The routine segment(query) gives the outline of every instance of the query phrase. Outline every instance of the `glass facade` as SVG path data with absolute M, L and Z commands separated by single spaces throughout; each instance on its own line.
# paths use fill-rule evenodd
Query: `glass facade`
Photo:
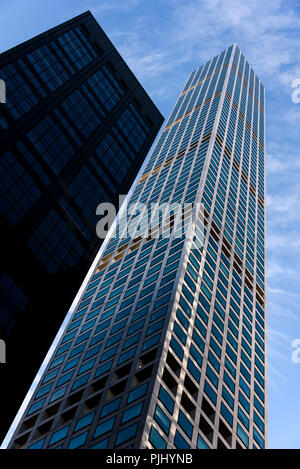
M 117 204 L 119 193 L 127 193 L 162 123 L 161 115 L 89 11 L 0 55 L 0 78 L 6 82 L 7 102 L 0 105 L 0 136 L 1 140 L 0 169 L 1 178 L 0 201 L 3 241 L 6 248 L 2 258 L 1 290 L 5 315 L 1 321 L 1 339 L 5 340 L 10 353 L 4 381 L 11 384 L 16 379 L 15 370 L 19 366 L 20 352 L 26 364 L 13 389 L 0 390 L 4 393 L 0 400 L 6 405 L 1 411 L 0 439 L 12 420 L 58 328 L 101 244 L 96 232 L 96 207 L 103 201 Z M 50 318 L 47 330 L 41 325 L 42 317 Z M 5 412 L 12 412 L 6 421 Z M 16 299 L 10 299 L 13 292 Z M 35 344 L 28 348 L 27 343 Z
M 170 236 L 159 235 L 159 222 L 153 225 L 151 235 L 139 236 L 141 224 L 146 226 L 145 218 L 132 213 L 124 224 L 121 218 L 117 226 L 118 236 L 107 239 L 99 261 L 51 357 L 11 442 L 11 447 L 73 448 L 154 448 L 159 449 L 264 448 L 267 442 L 266 367 L 265 251 L 264 114 L 264 88 L 237 46 L 233 45 L 190 74 L 152 153 L 147 157 L 143 173 L 133 188 L 129 203 L 143 203 L 148 207 L 154 203 L 184 204 L 199 202 L 203 203 L 203 219 L 193 219 L 191 236 L 179 236 L 174 226 Z M 164 220 L 173 227 L 171 215 Z M 140 139 L 143 133 L 137 128 L 136 138 Z M 127 130 L 132 128 L 128 112 Z M 124 128 L 122 119 L 117 128 Z

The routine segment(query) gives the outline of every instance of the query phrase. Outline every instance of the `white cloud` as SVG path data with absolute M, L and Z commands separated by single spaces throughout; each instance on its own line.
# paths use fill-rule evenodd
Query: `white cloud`
M 129 10 L 135 7 L 139 4 L 141 0 L 132 0 L 120 1 L 116 0 L 110 1 L 106 1 L 98 0 L 95 4 L 87 8 L 93 14 L 103 13 L 109 11 L 118 10 L 120 11 Z
M 291 80 L 298 76 L 300 57 L 298 43 L 291 33 L 300 27 L 300 20 L 291 8 L 284 8 L 284 2 L 279 0 L 263 3 L 259 0 L 226 0 L 198 0 L 182 2 L 181 0 L 170 0 L 165 3 L 169 8 L 168 21 L 163 15 L 160 27 L 149 17 L 136 17 L 134 26 L 130 27 L 130 34 L 124 34 L 125 29 L 112 32 L 117 41 L 118 48 L 132 69 L 150 92 L 155 88 L 157 96 L 164 96 L 159 90 L 163 88 L 168 74 L 170 86 L 177 77 L 176 72 L 182 75 L 182 65 L 192 62 L 196 68 L 207 60 L 235 42 L 240 46 L 248 60 L 255 65 L 255 70 L 269 90 L 279 90 L 286 97 L 291 94 L 290 86 Z M 287 115 L 289 125 L 296 116 Z
M 276 260 L 271 260 L 268 264 L 267 268 L 267 272 L 268 278 L 270 281 L 274 279 L 279 278 L 279 279 L 283 277 L 294 281 L 296 282 L 300 282 L 300 272 L 299 270 L 295 270 L 284 264 L 280 264 L 277 258 Z
M 250 0 L 246 2 L 242 0 L 229 0 L 225 2 L 221 0 L 207 0 L 202 2 L 197 1 L 187 2 L 186 4 L 178 3 L 174 13 L 178 29 L 178 40 L 189 42 L 189 47 L 207 49 L 207 56 L 215 54 L 218 49 L 224 47 L 224 37 L 235 38 L 239 46 L 241 41 L 246 47 L 246 54 L 249 60 L 255 62 L 255 68 L 258 74 L 266 75 L 273 84 L 278 86 L 278 78 L 281 67 L 285 65 L 298 64 L 300 55 L 298 43 L 291 35 L 291 31 L 295 30 L 300 27 L 300 19 L 294 14 L 293 10 L 286 9 L 283 14 L 280 8 L 284 3 L 280 1 L 263 3 L 258 0 Z M 284 77 L 288 75 L 286 69 Z M 205 41 L 202 46 L 201 41 Z
M 300 171 L 300 158 L 295 155 L 285 152 L 282 147 L 280 154 L 271 154 L 267 153 L 266 158 L 266 170 L 268 175 L 276 174 L 280 177 L 285 176 L 290 177 L 292 169 L 293 173 Z

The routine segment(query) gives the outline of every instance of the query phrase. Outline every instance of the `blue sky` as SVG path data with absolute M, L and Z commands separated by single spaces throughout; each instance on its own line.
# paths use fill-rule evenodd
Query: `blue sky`
M 268 350 L 269 410 L 269 448 L 300 448 L 300 364 L 292 361 L 292 341 L 300 338 L 300 235 L 300 104 L 292 101 L 292 82 L 300 78 L 300 0 L 274 0 L 266 2 L 259 0 L 136 0 L 42 0 L 0 0 L 0 53 L 84 11 L 90 9 L 100 24 L 163 114 L 167 118 L 189 73 L 225 48 L 236 42 L 266 87 L 267 177 Z

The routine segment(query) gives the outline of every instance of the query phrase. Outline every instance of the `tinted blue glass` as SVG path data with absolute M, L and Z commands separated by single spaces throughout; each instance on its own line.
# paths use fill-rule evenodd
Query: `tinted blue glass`
M 176 448 L 181 449 L 189 449 L 190 447 L 190 446 L 187 442 L 177 430 L 175 436 L 174 440 L 174 444 Z
M 167 445 L 167 444 L 165 441 L 156 429 L 152 426 L 150 432 L 149 436 L 149 440 L 153 447 L 157 449 L 165 449 Z
M 87 431 L 83 433 L 82 434 L 75 437 L 71 439 L 69 445 L 68 444 L 68 449 L 75 449 L 81 446 L 85 443 L 86 439 L 87 439 L 88 431 Z
M 112 418 L 99 424 L 96 428 L 95 435 L 94 433 L 94 438 L 96 438 L 101 435 L 111 430 L 112 430 L 115 419 L 115 417 Z
M 64 438 L 65 438 L 68 432 L 70 425 L 68 425 L 53 433 L 53 434 L 50 440 L 49 446 L 50 445 L 51 445 Z
M 140 403 L 130 408 L 124 412 L 122 419 L 122 423 L 126 423 L 126 422 L 135 418 L 141 414 L 143 403 Z
M 132 438 L 136 435 L 137 428 L 137 424 L 134 424 L 119 432 L 116 441 L 116 445 L 118 445 Z

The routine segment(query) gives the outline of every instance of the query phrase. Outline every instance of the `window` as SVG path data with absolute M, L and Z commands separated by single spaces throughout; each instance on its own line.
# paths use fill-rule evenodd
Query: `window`
M 80 131 L 85 138 L 88 138 L 94 131 L 99 124 L 100 120 L 96 114 L 92 106 L 82 94 L 78 89 L 70 95 L 62 102 L 62 106 L 72 121 Z
M 256 442 L 257 442 L 261 449 L 264 449 L 264 439 L 259 433 L 254 426 L 253 431 L 253 435 Z
M 91 413 L 83 417 L 78 420 L 74 431 L 77 431 L 92 423 L 95 413 L 96 412 L 91 412 Z
M 163 386 L 161 386 L 159 392 L 158 396 L 159 400 L 163 403 L 165 407 L 169 412 L 172 416 L 173 412 L 174 406 L 174 401 L 171 397 L 169 393 L 167 392 Z
M 264 416 L 264 408 L 263 406 L 259 401 L 255 395 L 254 397 L 254 405 L 258 411 L 261 415 L 263 418 Z
M 68 444 L 68 449 L 75 449 L 81 446 L 85 443 L 86 439 L 87 439 L 88 431 L 85 432 L 71 439 L 69 445 Z
M 208 377 L 215 387 L 217 390 L 218 388 L 218 386 L 219 380 L 217 376 L 210 366 L 208 365 L 207 364 L 206 373 L 207 377 Z
M 179 412 L 178 423 L 180 426 L 190 439 L 192 438 L 193 428 L 192 424 L 184 414 L 181 410 Z
M 52 402 L 64 396 L 65 392 L 66 392 L 67 386 L 65 386 L 63 387 L 57 391 L 53 393 L 51 397 L 49 402 Z
M 126 422 L 135 418 L 140 415 L 142 410 L 143 404 L 143 402 L 140 403 L 126 410 L 123 415 L 121 423 L 126 423 Z
M 110 111 L 119 100 L 123 92 L 115 80 L 104 66 L 104 70 L 109 79 L 104 75 L 103 71 L 100 70 L 93 75 L 89 78 L 88 82 L 94 93 L 107 110 Z
M 202 365 L 202 360 L 203 360 L 201 355 L 198 350 L 194 345 L 192 342 L 190 348 L 190 353 L 191 355 L 195 360 L 199 367 L 203 366 Z M 194 339 L 194 334 L 193 337 Z
M 104 417 L 109 414 L 113 412 L 118 409 L 121 401 L 121 398 L 115 399 L 117 400 L 112 401 L 105 405 L 104 406 L 101 413 L 101 417 Z
M 29 449 L 42 449 L 43 445 L 45 441 L 45 437 L 44 439 L 40 440 L 39 441 L 34 443 L 27 448 Z
M 201 436 L 199 433 L 197 441 L 197 448 L 200 449 L 210 449 L 208 445 Z
M 21 164 L 17 160 L 15 156 L 11 152 L 7 151 L 1 156 L 1 193 L 0 197 L 1 203 L 1 211 L 13 225 L 16 225 L 27 213 L 33 205 L 39 198 L 41 194 L 39 189 Z
M 262 420 L 254 410 L 254 421 L 262 433 L 264 433 L 265 429 L 265 428 L 264 424 Z
M 66 354 L 63 355 L 52 361 L 49 367 L 49 370 L 57 366 L 63 362 L 65 358 Z
M 136 351 L 136 346 L 128 351 L 120 355 L 119 362 L 118 360 L 118 365 L 130 359 L 134 356 Z
M 158 404 L 156 406 L 153 418 L 158 424 L 165 433 L 167 435 L 169 434 L 170 426 L 171 423 L 170 420 L 163 411 Z
M 188 360 L 187 368 L 190 373 L 191 373 L 194 378 L 198 383 L 200 382 L 200 378 L 201 376 L 200 372 L 198 368 L 190 358 Z
M 9 64 L 8 65 L 0 69 L 0 73 L 1 79 L 5 80 L 6 86 L 6 90 L 7 99 L 4 105 L 11 115 L 16 119 L 18 119 L 26 113 L 36 105 L 38 101 L 34 94 L 22 77 L 16 70 L 13 65 Z
M 152 445 L 155 449 L 165 449 L 167 445 L 167 444 L 165 441 L 156 429 L 152 426 L 151 427 L 151 428 L 149 436 L 149 440 Z
M 68 187 L 68 190 L 71 196 L 79 207 L 90 221 L 90 223 L 94 224 L 98 221 L 98 217 L 96 215 L 96 209 L 99 203 L 107 198 L 106 193 L 104 189 L 99 181 L 95 176 L 88 166 L 84 165 L 73 179 L 71 183 Z
M 17 146 L 19 150 L 27 162 L 30 166 L 35 172 L 38 176 L 40 180 L 42 180 L 45 185 L 49 186 L 51 181 L 47 174 L 35 157 L 32 154 L 24 144 L 22 141 L 18 141 Z
M 50 440 L 49 446 L 55 443 L 60 440 L 65 438 L 68 432 L 70 425 L 68 425 L 53 433 L 53 434 Z
M 56 90 L 59 87 L 69 78 L 68 73 L 64 69 L 61 64 L 57 59 L 55 55 L 52 53 L 47 45 L 43 45 L 36 49 L 27 55 L 28 60 L 47 86 L 52 91 Z
M 40 409 L 43 405 L 45 401 L 45 398 L 31 405 L 28 411 L 28 415 L 29 415 L 34 412 Z
M 63 168 L 64 168 L 74 154 L 75 152 L 73 148 L 63 133 L 50 116 L 47 116 L 27 133 L 29 139 L 45 161 L 57 176 Z
M 99 424 L 96 428 L 95 435 L 94 433 L 94 438 L 96 438 L 101 435 L 107 432 L 112 430 L 114 424 L 115 418 L 115 417 L 112 418 Z
M 175 436 L 174 440 L 174 444 L 176 448 L 181 449 L 188 449 L 191 447 L 177 430 Z
M 151 347 L 155 345 L 159 342 L 160 338 L 160 334 L 157 334 L 155 335 L 149 339 L 145 340 L 143 344 L 142 351 L 146 350 Z
M 229 424 L 231 427 L 233 423 L 233 417 L 231 413 L 224 404 L 225 403 L 221 403 L 221 413 Z
M 108 438 L 106 439 L 101 441 L 92 446 L 91 445 L 91 449 L 106 449 L 108 444 L 109 439 Z
M 216 405 L 217 398 L 217 394 L 216 393 L 213 389 L 206 380 L 204 387 L 204 391 L 214 404 Z
M 73 390 L 87 383 L 90 375 L 90 373 L 87 374 L 81 377 L 76 379 L 73 384 L 72 386 L 72 390 Z
M 242 405 L 248 414 L 250 411 L 250 405 L 248 401 L 244 395 L 240 392 L 239 393 L 239 401 Z
M 49 373 L 47 373 L 42 382 L 43 383 L 45 383 L 50 380 L 54 378 L 57 374 L 59 370 L 60 369 L 57 369 Z
M 134 108 L 131 103 L 128 108 L 123 112 L 117 123 L 120 129 L 128 139 L 131 144 L 132 144 L 136 151 L 140 150 L 146 138 L 146 132 L 148 133 L 149 130 L 145 123 L 143 119 Z
M 115 343 L 120 341 L 121 337 L 122 337 L 123 331 L 122 331 L 118 333 L 108 339 L 106 343 L 105 348 L 108 347 L 109 347 Z
M 116 178 L 118 182 L 121 182 L 128 172 L 132 164 L 126 153 L 122 149 L 116 141 L 117 140 L 108 133 L 96 149 L 96 153 L 101 164 L 105 166 L 110 173 Z
M 237 428 L 237 433 L 242 442 L 244 443 L 247 448 L 248 448 L 249 444 L 249 438 L 246 433 L 240 425 L 238 423 Z
M 246 415 L 244 411 L 239 407 L 238 408 L 238 417 L 239 419 L 243 424 L 248 431 L 249 429 L 249 419 Z
M 180 340 L 183 344 L 184 346 L 186 343 L 186 335 L 182 329 L 176 321 L 174 323 L 173 329 L 176 335 Z
M 39 260 L 46 268 L 48 272 L 53 273 L 57 271 L 60 267 L 66 270 L 76 264 L 83 253 L 83 248 L 68 226 L 53 208 L 45 217 L 39 225 L 34 233 L 28 240 L 28 244 Z
M 116 445 L 118 445 L 132 438 L 136 435 L 137 428 L 137 424 L 134 424 L 130 426 L 119 432 L 116 441 Z
M 102 362 L 115 355 L 118 348 L 118 345 L 115 346 L 109 349 L 102 353 L 100 360 L 100 362 Z
M 80 70 L 93 60 L 97 55 L 92 47 L 79 28 L 76 28 L 65 33 L 58 37 L 57 41 L 66 55 L 72 62 L 76 67 L 76 68 Z
M 172 349 L 180 359 L 181 361 L 183 358 L 184 353 L 182 348 L 174 337 L 172 337 L 170 342 L 170 346 Z
M 145 383 L 138 387 L 133 390 L 129 393 L 128 400 L 127 402 L 129 403 L 145 395 L 145 394 L 147 390 L 148 383 Z
M 96 360 L 95 357 L 94 359 L 90 360 L 82 365 L 81 366 L 78 371 L 78 375 L 83 373 L 88 370 L 92 368 Z
M 129 338 L 124 342 L 123 349 L 125 349 L 133 345 L 139 341 L 141 334 L 142 333 L 137 333 L 139 334 L 134 335 Z
M 58 381 L 56 385 L 56 387 L 57 387 L 65 383 L 70 381 L 74 372 L 75 371 L 72 371 L 62 376 L 61 377 Z

